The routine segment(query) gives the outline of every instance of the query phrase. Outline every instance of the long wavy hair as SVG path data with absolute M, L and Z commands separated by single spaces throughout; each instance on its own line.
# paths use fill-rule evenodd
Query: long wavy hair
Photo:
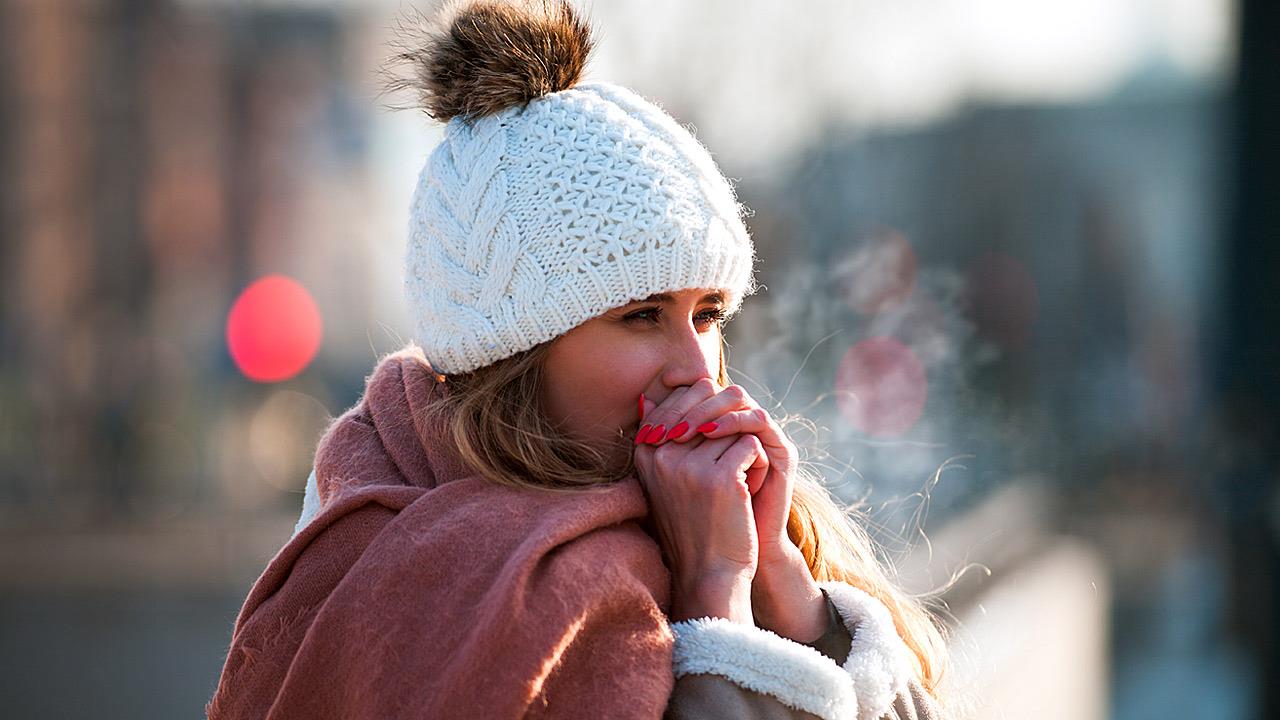
M 566 492 L 589 491 L 634 474 L 633 441 L 618 430 L 615 447 L 586 442 L 557 431 L 544 408 L 541 390 L 545 361 L 552 340 L 471 372 L 436 376 L 450 386 L 429 411 L 440 413 L 463 460 L 493 483 Z M 881 601 L 890 611 L 900 636 L 911 651 L 920 684 L 940 703 L 940 682 L 948 661 L 943 625 L 937 624 L 927 606 L 938 592 L 912 596 L 890 579 L 891 561 L 858 520 L 869 518 L 862 504 L 842 505 L 824 485 L 821 473 L 806 458 L 802 447 L 787 529 L 791 541 L 800 549 L 815 580 L 844 582 L 857 587 Z M 721 388 L 730 384 L 722 335 L 718 377 Z M 784 428 L 805 419 L 788 415 L 779 419 Z

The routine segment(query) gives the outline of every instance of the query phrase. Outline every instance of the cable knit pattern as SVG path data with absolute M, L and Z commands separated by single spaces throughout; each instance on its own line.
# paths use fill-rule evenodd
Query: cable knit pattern
M 699 141 L 656 105 L 625 88 L 605 82 L 584 83 L 475 120 L 453 119 L 421 172 L 412 201 L 405 286 L 420 345 L 436 371 L 453 374 L 478 368 L 553 338 L 611 308 L 658 293 L 693 288 L 727 289 L 726 311 L 731 316 L 756 288 L 752 275 L 754 251 L 733 190 Z
M 908 684 L 913 672 L 908 649 L 897 632 L 888 608 L 863 590 L 841 582 L 823 582 L 818 585 L 826 590 L 850 633 L 852 640 L 851 650 L 843 668 L 852 679 L 854 691 L 857 697 L 858 720 L 876 720 L 891 712 L 896 697 L 900 694 L 909 696 Z

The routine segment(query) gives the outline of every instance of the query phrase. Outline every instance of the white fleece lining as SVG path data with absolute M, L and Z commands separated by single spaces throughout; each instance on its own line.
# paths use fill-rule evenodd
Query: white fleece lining
M 674 677 L 700 673 L 720 675 L 743 687 L 773 696 L 785 705 L 831 720 L 847 720 L 858 705 L 849 679 L 834 662 L 812 647 L 793 642 L 770 631 L 721 618 L 708 617 L 677 622 L 671 625 L 676 637 L 673 655 Z
M 320 505 L 316 473 L 313 468 L 305 485 L 302 511 L 293 533 L 295 536 L 319 513 Z
M 857 717 L 861 720 L 877 720 L 890 711 L 897 695 L 909 693 L 908 684 L 912 668 L 908 655 L 909 651 L 897 632 L 889 610 L 879 601 L 862 590 L 842 582 L 823 582 L 818 585 L 826 590 L 853 638 L 850 653 L 843 667 L 852 680 L 854 692 L 859 702 Z

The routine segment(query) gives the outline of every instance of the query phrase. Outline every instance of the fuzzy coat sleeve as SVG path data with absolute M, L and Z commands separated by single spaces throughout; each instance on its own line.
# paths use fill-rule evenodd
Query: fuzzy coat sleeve
M 688 631 L 677 636 L 677 679 L 663 720 L 718 720 L 722 718 L 742 718 L 750 720 L 817 720 L 823 718 L 875 718 L 879 720 L 942 720 L 937 707 L 926 691 L 913 679 L 892 683 L 893 691 L 886 704 L 886 694 L 872 690 L 863 697 L 850 697 L 843 692 L 851 678 L 857 687 L 861 675 L 875 674 L 877 663 L 864 663 L 876 652 L 869 642 L 858 642 L 860 657 L 852 656 L 859 622 L 847 623 L 831 592 L 823 588 L 830 619 L 825 635 L 806 645 L 822 654 L 804 652 L 801 645 L 756 628 L 742 629 L 743 644 L 733 647 L 734 655 L 746 655 L 749 659 L 743 664 L 726 655 L 725 661 L 703 661 L 702 672 L 680 673 L 687 668 L 687 653 Z M 800 683 L 778 683 L 783 677 L 769 678 L 769 667 L 783 668 L 779 675 L 806 678 Z M 826 682 L 834 665 L 846 671 L 833 683 Z M 750 653 L 753 639 L 764 652 Z M 859 608 L 847 607 L 844 615 L 856 615 Z M 849 602 L 849 594 L 840 589 L 834 591 Z M 859 618 L 868 633 L 867 619 Z M 878 709 L 867 706 L 878 703 Z

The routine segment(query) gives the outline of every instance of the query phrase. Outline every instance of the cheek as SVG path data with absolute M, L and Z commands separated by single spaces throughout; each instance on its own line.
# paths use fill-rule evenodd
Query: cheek
M 646 359 L 619 343 L 568 343 L 548 359 L 545 382 L 547 407 L 554 421 L 562 423 L 565 429 L 581 437 L 608 437 L 619 428 L 636 422 L 636 396 L 647 386 Z

